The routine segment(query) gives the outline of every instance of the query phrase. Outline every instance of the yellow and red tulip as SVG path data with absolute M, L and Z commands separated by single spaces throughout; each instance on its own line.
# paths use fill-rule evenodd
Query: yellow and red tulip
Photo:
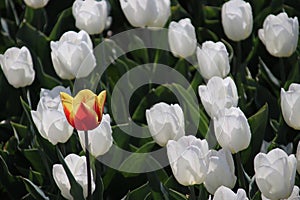
M 68 121 L 72 126 L 78 130 L 82 130 L 84 131 L 91 130 L 95 128 L 99 125 L 101 121 L 104 108 L 104 104 L 106 99 L 106 90 L 102 91 L 98 96 L 88 89 L 84 89 L 79 92 L 74 98 L 67 93 L 61 92 L 60 95 L 65 115 Z

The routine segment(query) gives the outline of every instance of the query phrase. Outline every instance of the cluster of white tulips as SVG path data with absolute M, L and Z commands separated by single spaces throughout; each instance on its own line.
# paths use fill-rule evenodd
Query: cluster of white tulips
M 239 157 L 241 152 L 249 147 L 252 138 L 251 129 L 244 111 L 239 106 L 239 100 L 243 94 L 238 91 L 238 86 L 230 75 L 231 70 L 230 57 L 226 44 L 221 41 L 206 41 L 197 46 L 196 30 L 190 18 L 184 18 L 177 21 L 171 21 L 168 25 L 168 42 L 170 50 L 174 57 L 182 59 L 195 56 L 198 64 L 196 67 L 205 83 L 198 86 L 199 99 L 210 119 L 211 126 L 209 131 L 210 137 L 214 138 L 215 142 L 187 134 L 183 109 L 177 104 L 158 103 L 145 111 L 145 115 L 148 128 L 153 139 L 160 147 L 167 149 L 167 156 L 174 176 L 178 183 L 185 186 L 203 185 L 210 194 L 210 200 L 248 200 L 248 193 L 237 183 L 238 177 L 236 173 L 240 160 L 235 162 L 234 157 Z M 110 5 L 108 1 L 84 0 L 75 0 L 72 7 L 72 11 L 78 32 L 70 31 L 64 33 L 59 40 L 50 42 L 51 58 L 54 70 L 59 78 L 66 80 L 72 80 L 86 77 L 93 72 L 96 66 L 96 60 L 93 50 L 93 43 L 90 35 L 100 34 L 109 27 L 113 20 L 110 16 Z M 253 162 L 255 174 L 254 178 L 263 200 L 293 200 L 300 199 L 299 188 L 295 184 L 296 172 L 300 173 L 300 141 L 296 154 L 288 153 L 279 148 L 257 154 Z M 69 87 L 57 86 L 50 90 L 41 88 L 40 97 L 36 110 L 31 110 L 31 117 L 40 135 L 54 145 L 67 142 L 73 133 L 74 129 L 68 122 L 64 113 L 60 97 L 60 91 L 72 95 Z M 291 56 L 296 50 L 298 44 L 299 28 L 297 17 L 291 18 L 284 11 L 276 15 L 270 14 L 265 19 L 263 25 L 257 34 L 269 54 L 281 58 Z M 165 27 L 171 14 L 171 0 L 119 0 L 120 6 L 129 23 L 134 27 L 148 28 L 153 30 Z M 0 64 L 3 72 L 9 84 L 16 88 L 29 86 L 35 81 L 35 73 L 32 55 L 27 47 L 14 47 L 8 48 L 0 58 Z M 252 34 L 253 24 L 253 17 L 251 5 L 243 0 L 230 0 L 223 4 L 221 11 L 221 19 L 224 32 L 229 39 L 235 42 L 239 42 L 246 39 Z M 300 130 L 300 83 L 290 83 L 288 90 L 281 88 L 280 95 L 281 111 L 286 124 L 296 130 Z M 89 151 L 95 157 L 101 156 L 108 152 L 113 143 L 110 114 L 105 114 L 99 126 L 89 132 Z M 83 188 L 84 197 L 87 197 L 87 172 L 85 156 L 79 156 L 75 154 L 70 154 L 65 157 L 65 161 L 75 179 Z M 73 199 L 70 192 L 71 186 L 62 164 L 53 164 L 52 169 L 53 177 L 64 198 Z M 25 4 L 35 10 L 46 6 L 49 0 L 24 0 Z M 79 140 L 83 150 L 87 149 L 83 131 L 78 131 Z M 92 176 L 92 193 L 95 189 L 95 180 Z

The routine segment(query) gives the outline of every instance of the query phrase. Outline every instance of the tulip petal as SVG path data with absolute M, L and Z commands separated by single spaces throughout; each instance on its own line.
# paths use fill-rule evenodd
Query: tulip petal
M 69 123 L 74 127 L 75 127 L 74 124 L 74 120 L 73 103 L 73 96 L 72 98 L 69 94 L 62 92 L 61 91 L 60 95 L 63 107 L 64 112 Z

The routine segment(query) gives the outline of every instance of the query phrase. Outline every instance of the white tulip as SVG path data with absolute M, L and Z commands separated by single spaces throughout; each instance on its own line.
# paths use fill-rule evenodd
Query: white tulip
M 273 200 L 284 199 L 288 198 L 291 194 L 294 186 L 296 170 L 297 161 L 294 155 L 288 156 L 282 149 L 277 148 L 272 150 L 267 154 L 261 153 L 257 154 L 254 160 L 255 179 L 258 187 L 261 192 L 265 197 Z
M 31 55 L 27 47 L 26 48 L 25 46 L 20 49 L 16 47 L 13 47 L 6 50 L 4 54 L 0 54 L 0 64 L 3 72 L 10 85 L 11 85 L 16 88 L 23 87 L 30 85 L 31 85 L 34 80 L 35 76 L 35 72 L 33 68 L 33 64 Z
M 300 200 L 299 191 L 299 190 L 298 186 L 294 186 L 292 193 L 287 199 L 281 199 L 284 200 Z M 262 193 L 261 195 L 261 199 L 264 200 L 272 200 L 267 198 L 266 198 Z
M 24 0 L 25 4 L 30 7 L 36 9 L 45 7 L 49 1 L 50 0 Z
M 216 191 L 214 194 L 214 196 L 213 200 L 248 200 L 246 193 L 244 189 L 238 189 L 236 194 L 230 189 L 224 186 L 220 186 Z
M 182 57 L 185 58 L 194 54 L 196 49 L 197 43 L 196 35 L 194 26 L 191 24 L 191 20 L 188 18 L 187 18 L 180 20 L 178 23 L 173 21 L 170 23 L 168 31 L 168 38 L 171 52 L 172 52 L 174 56 L 178 57 Z
M 223 149 L 222 149 L 218 151 L 212 150 L 210 150 L 207 157 L 208 161 L 208 169 L 205 181 L 204 180 L 204 185 L 208 192 L 212 194 L 214 194 L 217 189 L 218 188 L 223 185 L 231 189 L 234 187 L 237 179 L 234 173 L 235 171 L 234 162 L 231 154 L 229 150 Z
M 121 7 L 127 19 L 132 26 L 137 27 L 163 27 L 167 21 L 171 13 L 170 0 L 142 0 L 144 1 L 138 0 L 120 0 Z
M 297 159 L 297 170 L 300 175 L 300 140 L 297 147 L 296 157 Z
M 242 0 L 230 0 L 223 4 L 221 14 L 222 18 L 222 22 L 223 28 L 227 37 L 232 40 L 235 41 L 240 41 L 245 39 L 248 38 L 252 31 L 253 25 L 253 20 L 252 9 L 250 4 Z
M 58 76 L 63 79 L 67 79 L 82 78 L 88 76 L 92 72 L 96 65 L 96 60 L 93 54 L 93 44 L 88 34 L 83 30 L 77 33 L 73 31 L 69 31 L 64 33 L 60 39 L 60 40 L 55 42 L 51 41 L 50 45 L 51 49 L 51 56 L 54 68 Z
M 198 91 L 201 101 L 208 115 L 212 118 L 217 115 L 219 111 L 225 108 L 236 107 L 238 104 L 238 95 L 237 88 L 233 80 L 229 77 L 223 79 L 219 77 L 212 77 L 208 82 L 206 86 L 205 85 L 201 85 L 199 86 Z
M 207 80 L 213 77 L 214 76 L 218 76 L 223 78 L 229 74 L 230 70 L 229 60 L 228 53 L 225 46 L 222 42 L 217 42 L 215 43 L 211 41 L 207 41 L 203 43 L 201 48 L 197 47 L 197 58 L 200 72 L 203 78 L 207 79 Z
M 216 138 L 221 147 L 224 148 L 229 149 L 233 154 L 248 148 L 249 145 L 251 140 L 251 134 L 250 127 L 248 123 L 247 119 L 243 112 L 239 108 L 233 107 L 232 107 L 228 109 L 226 108 L 220 111 L 218 115 L 214 118 L 214 129 Z
M 285 91 L 282 87 L 281 90 L 281 94 L 280 92 L 281 100 L 281 108 L 284 120 L 289 126 L 297 130 L 300 130 L 300 113 L 296 110 L 300 108 L 300 84 L 292 83 L 289 87 L 288 91 Z
M 101 33 L 105 29 L 107 20 L 108 20 L 109 8 L 109 4 L 106 0 L 101 1 L 91 0 L 76 0 L 73 4 L 72 9 L 73 15 L 75 19 L 76 24 L 75 22 L 76 27 L 82 30 L 84 30 L 90 34 L 97 34 Z
M 36 111 L 32 110 L 31 113 L 32 118 L 38 130 L 42 137 L 46 139 L 54 145 L 58 143 L 65 143 L 71 136 L 73 132 L 73 127 L 69 125 L 64 113 L 62 106 L 61 101 L 59 94 L 61 92 L 65 92 L 69 94 L 71 93 L 69 88 L 65 88 L 61 86 L 57 86 L 51 90 L 41 89 L 40 100 Z
M 86 157 L 84 156 L 79 156 L 75 154 L 70 154 L 64 158 L 65 162 L 73 175 L 76 181 L 80 184 L 83 189 L 83 193 L 84 197 L 87 197 L 87 189 L 88 185 L 87 180 L 87 174 Z M 52 170 L 53 177 L 56 184 L 60 190 L 63 197 L 67 199 L 72 200 L 74 199 L 71 194 L 70 192 L 71 186 L 66 173 L 62 165 L 63 164 L 54 164 Z M 91 168 L 92 182 L 92 191 L 93 193 L 95 189 L 95 185 L 93 177 L 92 169 Z
M 174 175 L 177 181 L 181 184 L 187 186 L 189 185 L 200 184 L 205 180 L 207 169 L 206 157 L 208 153 L 209 149 L 208 148 L 208 144 L 206 140 L 200 140 L 194 136 L 190 135 L 181 137 L 178 141 L 170 140 L 167 145 L 167 153 L 171 168 Z
M 109 150 L 112 145 L 113 138 L 112 137 L 112 131 L 110 123 L 110 118 L 109 114 L 105 114 L 102 118 L 100 125 L 96 128 L 92 130 L 88 131 L 89 143 L 88 149 L 93 156 L 97 157 L 104 154 Z M 85 135 L 84 131 L 78 131 L 80 142 L 83 149 L 85 152 Z
M 265 44 L 266 48 L 270 54 L 276 57 L 288 57 L 292 55 L 295 51 L 297 47 L 299 34 L 299 23 L 297 17 L 289 18 L 287 14 L 283 12 L 275 16 L 271 14 L 267 16 L 267 17 L 264 21 L 262 29 L 259 29 L 258 33 L 260 40 Z
M 173 105 L 173 104 L 169 105 L 163 102 L 156 104 L 151 108 L 146 110 L 146 118 L 149 129 L 151 135 L 155 141 L 155 142 L 161 146 L 165 146 L 169 140 L 177 140 L 183 136 L 185 135 L 184 118 L 183 112 L 181 108 L 178 104 Z

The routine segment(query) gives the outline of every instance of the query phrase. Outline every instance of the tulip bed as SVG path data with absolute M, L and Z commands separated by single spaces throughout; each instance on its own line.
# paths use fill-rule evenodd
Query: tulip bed
M 112 200 L 116 199 L 137 200 L 143 199 L 196 200 L 260 200 L 299 199 L 300 175 L 300 51 L 299 34 L 300 0 L 232 0 L 228 1 L 218 0 L 205 1 L 195 0 L 98 0 L 0 0 L 1 29 L 0 36 L 0 149 L 0 199 L 103 199 Z

